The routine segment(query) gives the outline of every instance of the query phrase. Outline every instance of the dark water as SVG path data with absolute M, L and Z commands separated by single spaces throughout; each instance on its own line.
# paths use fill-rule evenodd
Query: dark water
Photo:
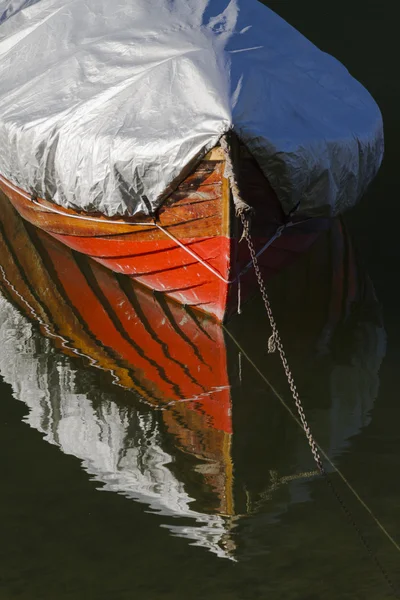
M 72 301 L 73 283 L 52 267 L 52 258 L 60 251 L 2 209 L 0 244 L 4 296 L 0 301 L 0 331 L 2 492 L 0 496 L 0 599 L 156 598 L 266 598 L 294 600 L 342 598 L 380 599 L 393 597 L 375 564 L 371 561 L 326 484 L 317 477 L 305 437 L 282 402 L 293 405 L 277 358 L 265 352 L 268 329 L 258 299 L 222 333 L 205 321 L 188 319 L 175 309 L 124 291 L 132 304 L 124 308 L 131 316 L 128 339 L 121 329 L 121 318 L 110 320 L 111 309 L 120 307 L 116 291 L 123 284 L 83 260 L 76 265 L 92 285 L 84 293 L 92 312 L 83 319 L 78 298 Z M 399 207 L 397 201 L 398 82 L 392 67 L 396 24 L 383 3 L 340 2 L 333 3 L 307 2 L 268 3 L 322 48 L 334 54 L 373 92 L 385 116 L 387 154 L 381 173 L 362 204 L 346 218 L 346 230 L 337 222 L 309 253 L 270 283 L 272 301 L 315 438 L 386 529 L 399 544 L 400 450 L 398 386 L 400 336 L 398 315 L 399 295 L 397 283 Z M 393 581 L 400 585 L 400 555 L 334 471 L 330 476 Z M 98 340 L 92 330 L 100 323 L 111 337 Z M 15 269 L 7 262 L 18 244 L 20 261 Z M 262 371 L 262 379 L 250 361 Z

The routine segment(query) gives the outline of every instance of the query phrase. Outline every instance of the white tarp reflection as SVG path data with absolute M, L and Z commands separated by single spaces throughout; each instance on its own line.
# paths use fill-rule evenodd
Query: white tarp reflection
M 232 521 L 218 514 L 208 514 L 190 509 L 194 500 L 169 467 L 174 458 L 163 449 L 162 437 L 155 413 L 138 409 L 133 402 L 128 408 L 116 403 L 96 386 L 81 384 L 71 361 L 66 357 L 57 358 L 52 349 L 50 340 L 34 333 L 32 325 L 0 294 L 0 374 L 12 387 L 14 397 L 29 406 L 29 413 L 25 419 L 30 426 L 43 433 L 46 441 L 58 445 L 63 452 L 79 458 L 85 470 L 102 485 L 99 489 L 116 492 L 149 506 L 151 510 L 164 516 L 192 519 L 193 525 L 172 524 L 171 519 L 165 525 L 173 534 L 187 538 L 195 545 L 205 547 L 220 557 L 233 559 L 234 542 L 231 538 Z M 317 433 L 319 443 L 332 458 L 340 454 L 353 436 L 369 423 L 371 409 L 378 392 L 378 371 L 386 349 L 386 334 L 381 324 L 367 321 L 358 327 L 350 364 L 335 365 L 331 372 L 329 405 L 309 410 L 310 424 Z M 275 520 L 289 509 L 290 503 L 308 501 L 310 489 L 301 476 L 294 475 L 270 481 L 266 472 L 266 499 L 282 484 L 287 485 L 288 494 L 277 502 L 271 502 L 271 518 Z M 308 472 L 316 470 L 302 430 L 295 428 L 295 462 Z
M 232 558 L 222 547 L 221 542 L 225 533 L 225 520 L 221 516 L 196 512 L 189 507 L 193 499 L 185 491 L 184 485 L 176 478 L 168 467 L 173 458 L 161 448 L 157 423 L 152 413 L 140 413 L 130 409 L 128 419 L 125 410 L 101 395 L 101 391 L 95 391 L 102 401 L 96 409 L 86 394 L 75 392 L 75 374 L 69 362 L 64 365 L 44 351 L 51 348 L 49 340 L 32 335 L 32 327 L 9 302 L 0 295 L 0 374 L 12 387 L 14 397 L 24 402 L 30 409 L 25 421 L 33 428 L 43 433 L 46 441 L 58 445 L 64 453 L 73 455 L 80 459 L 85 470 L 103 485 L 100 489 L 119 493 L 148 505 L 154 511 L 166 516 L 188 518 L 194 521 L 194 526 L 164 525 L 173 533 L 193 541 L 194 545 L 203 546 L 223 558 Z M 135 431 L 136 438 L 132 441 L 128 429 Z M 38 339 L 42 346 L 38 352 Z

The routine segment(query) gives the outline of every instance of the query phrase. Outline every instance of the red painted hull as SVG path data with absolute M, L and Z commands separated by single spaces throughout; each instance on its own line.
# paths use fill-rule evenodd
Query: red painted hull
M 208 313 L 221 322 L 238 310 L 239 305 L 249 299 L 257 288 L 253 269 L 249 267 L 250 256 L 243 240 L 235 270 L 232 274 L 230 270 L 232 247 L 232 240 L 226 237 L 200 238 L 185 238 L 180 241 L 187 247 L 191 249 L 221 275 L 221 279 L 212 273 L 183 249 L 167 239 L 154 242 L 139 242 L 134 246 L 126 242 L 126 248 L 110 239 L 105 241 L 94 238 L 83 238 L 53 234 L 53 236 L 71 248 L 89 256 L 112 271 L 133 277 L 136 281 L 157 292 L 164 293 L 179 303 Z M 260 265 L 266 279 L 292 263 L 295 259 L 315 242 L 323 226 L 319 221 L 319 227 L 311 230 L 298 226 L 297 230 L 288 232 L 274 242 L 259 258 Z M 260 248 L 267 243 L 268 238 L 257 238 L 256 247 Z M 237 278 L 240 272 L 240 294 L 238 287 Z
M 159 417 L 173 449 L 173 455 L 190 461 L 190 468 L 180 470 L 191 475 L 185 483 L 193 487 L 192 497 L 200 501 L 208 494 L 215 500 L 215 510 L 226 515 L 242 514 L 250 509 L 249 498 L 260 500 L 258 482 L 250 497 L 246 479 L 241 482 L 245 468 L 243 450 L 251 461 L 255 455 L 247 433 L 260 405 L 258 395 L 248 398 L 248 377 L 254 377 L 253 371 L 247 368 L 241 348 L 251 356 L 260 351 L 265 352 L 266 336 L 257 319 L 250 318 L 240 322 L 238 347 L 215 321 L 182 307 L 162 296 L 149 293 L 143 286 L 136 286 L 131 278 L 118 276 L 20 219 L 9 202 L 0 194 L 0 291 L 32 321 L 36 323 L 56 348 L 73 359 L 102 371 L 99 381 L 101 391 L 109 390 L 110 381 L 126 390 L 133 391 L 150 406 L 160 409 Z M 308 373 L 309 355 L 331 343 L 334 333 L 353 329 L 358 340 L 358 329 L 352 321 L 355 307 L 367 302 L 368 314 L 376 302 L 371 296 L 364 279 L 359 273 L 349 241 L 339 222 L 334 221 L 331 231 L 320 237 L 312 252 L 302 256 L 296 268 L 282 273 L 270 286 L 271 299 L 289 352 L 300 359 L 297 370 Z M 57 397 L 52 405 L 51 428 L 57 423 Z M 86 393 L 91 389 L 91 379 L 81 382 Z M 265 424 L 276 430 L 275 416 Z M 293 233 L 297 248 L 302 238 Z M 282 247 L 273 250 L 281 257 Z M 245 447 L 240 431 L 245 431 Z M 276 377 L 271 369 L 267 377 Z M 200 468 L 192 468 L 199 460 Z M 122 394 L 124 403 L 129 398 Z
M 227 281 L 229 277 L 229 269 L 230 239 L 225 237 L 201 238 L 187 238 L 180 241 L 220 273 L 222 280 L 216 276 L 183 249 L 169 240 L 143 241 L 136 244 L 129 243 L 116 243 L 112 240 L 99 240 L 95 238 L 82 238 L 52 234 L 58 239 L 71 248 L 90 256 L 98 262 L 115 272 L 133 277 L 136 281 L 157 292 L 166 293 L 171 298 L 182 304 L 190 306 L 212 314 L 219 321 L 223 321 L 229 285 Z
M 234 217 L 228 182 L 223 177 L 224 160 L 217 153 L 216 158 L 203 161 L 196 171 L 181 184 L 164 205 L 157 218 L 157 226 L 150 219 L 135 223 L 128 219 L 108 219 L 101 216 L 96 218 L 59 207 L 43 200 L 33 202 L 28 194 L 0 176 L 0 187 L 23 217 L 73 249 L 85 254 L 115 272 L 127 275 L 156 292 L 163 293 L 181 304 L 189 306 L 208 314 L 218 321 L 225 321 L 258 289 L 245 241 L 240 244 L 241 228 L 238 220 Z M 262 248 L 284 220 L 280 205 L 265 179 L 251 160 L 243 163 L 242 187 L 257 213 L 253 229 L 256 250 Z M 314 220 L 296 226 L 287 231 L 259 256 L 259 262 L 266 278 L 287 265 L 308 248 L 327 225 L 327 220 Z

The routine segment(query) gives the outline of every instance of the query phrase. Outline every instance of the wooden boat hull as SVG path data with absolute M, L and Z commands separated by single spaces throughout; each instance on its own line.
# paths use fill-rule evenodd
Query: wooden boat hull
M 234 517 L 251 512 L 276 489 L 278 471 L 291 482 L 293 464 L 297 464 L 297 439 L 290 427 L 297 429 L 277 403 L 268 401 L 267 390 L 253 385 L 254 371 L 242 351 L 253 357 L 265 355 L 268 325 L 252 318 L 234 322 L 225 330 L 239 333 L 240 349 L 216 322 L 135 284 L 130 278 L 117 275 L 59 242 L 21 219 L 8 201 L 0 194 L 0 292 L 40 329 L 56 349 L 71 358 L 62 369 L 49 367 L 46 356 L 33 344 L 34 353 L 39 355 L 43 370 L 35 370 L 36 375 L 50 391 L 40 396 L 38 410 L 44 410 L 43 429 L 56 439 L 62 417 L 72 416 L 68 409 L 60 410 L 62 395 L 53 391 L 65 384 L 65 396 L 70 398 L 69 373 L 79 372 L 76 391 L 93 398 L 96 415 L 104 402 L 104 413 L 110 414 L 113 403 L 120 409 L 129 433 L 124 441 L 128 450 L 115 461 L 117 475 L 130 446 L 138 443 L 131 435 L 132 408 L 138 399 L 152 413 L 157 413 L 166 449 L 176 462 L 173 468 L 182 476 L 190 497 L 196 500 L 197 509 Z M 356 379 L 346 367 L 343 377 L 350 381 L 347 401 L 359 403 L 347 414 L 356 415 L 351 431 L 357 431 L 359 420 L 364 426 L 371 400 L 366 402 L 364 383 L 360 388 L 354 383 L 377 370 L 378 337 L 371 336 L 369 345 L 360 330 L 360 321 L 379 330 L 378 304 L 365 274 L 359 269 L 351 244 L 340 222 L 335 220 L 330 231 L 320 236 L 312 251 L 303 255 L 295 266 L 286 270 L 271 282 L 270 292 L 275 312 L 295 373 L 313 374 L 319 419 L 322 410 L 328 411 L 320 423 L 329 424 L 331 415 L 335 424 L 339 408 L 346 413 L 341 392 L 338 397 L 337 379 L 331 376 L 330 360 L 316 370 L 314 358 L 316 350 L 326 357 L 330 354 L 329 346 L 337 335 L 343 336 Z M 273 386 L 279 389 L 281 373 L 272 361 L 265 371 Z M 256 463 L 262 455 L 265 478 L 253 478 L 247 465 Z M 360 340 L 369 360 L 353 355 L 356 340 Z M 64 420 L 61 425 L 70 431 L 69 441 L 79 429 Z M 288 461 L 282 463 L 278 449 L 283 438 Z M 254 435 L 254 418 L 260 419 L 266 425 Z M 16 371 L 16 389 L 25 375 Z M 303 433 L 299 428 L 300 448 L 304 448 Z M 253 308 L 263 310 L 262 303 L 255 302 Z M 338 429 L 333 424 L 332 434 L 338 436 Z M 87 379 L 83 368 L 91 366 Z
M 156 292 L 162 293 L 182 304 L 195 308 L 210 315 L 218 321 L 224 321 L 256 291 L 256 282 L 245 242 L 240 244 L 241 227 L 233 212 L 229 183 L 224 176 L 225 161 L 221 149 L 216 147 L 200 164 L 170 195 L 154 220 L 129 218 L 119 219 L 87 214 L 57 206 L 52 202 L 41 199 L 32 199 L 30 195 L 0 176 L 0 187 L 23 218 L 49 233 L 69 247 L 90 257 L 115 272 L 127 275 Z M 263 175 L 251 157 L 245 155 L 240 162 L 240 179 L 244 197 L 254 208 L 256 212 L 253 228 L 256 249 L 261 250 L 285 219 L 278 201 Z M 305 223 L 300 223 L 288 230 L 260 255 L 259 262 L 266 278 L 288 264 L 313 243 L 321 230 L 327 228 L 327 219 L 315 219 Z

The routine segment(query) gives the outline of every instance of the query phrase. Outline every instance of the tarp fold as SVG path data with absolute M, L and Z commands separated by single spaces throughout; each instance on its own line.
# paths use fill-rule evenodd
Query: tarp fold
M 220 136 L 232 128 L 256 159 L 277 194 L 287 214 L 298 204 L 300 212 L 309 216 L 334 215 L 355 204 L 379 169 L 383 153 L 382 115 L 373 99 L 339 62 L 316 47 L 276 14 L 256 0 L 59 0 L 0 0 L 0 174 L 19 186 L 64 206 L 111 215 L 144 214 L 158 210 L 172 182 L 178 181 L 186 166 L 217 144 Z

